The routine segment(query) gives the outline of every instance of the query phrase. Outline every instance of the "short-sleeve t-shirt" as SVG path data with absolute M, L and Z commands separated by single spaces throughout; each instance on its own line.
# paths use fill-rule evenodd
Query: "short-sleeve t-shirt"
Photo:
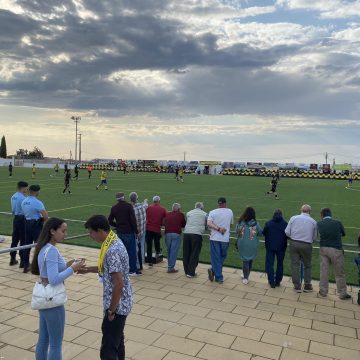
M 42 211 L 46 210 L 42 202 L 35 197 L 30 195 L 22 201 L 21 207 L 24 213 L 26 220 L 37 220 L 41 218 L 41 211 Z
M 219 232 L 212 229 L 211 231 L 210 240 L 224 242 L 229 242 L 230 234 L 230 227 L 232 223 L 233 225 L 233 213 L 231 209 L 225 208 L 218 208 L 211 211 L 210 212 L 208 217 L 208 221 L 211 221 L 218 226 L 226 229 L 226 231 L 223 235 Z
M 24 213 L 21 207 L 21 205 L 24 199 L 26 198 L 24 194 L 18 191 L 11 197 L 11 205 L 12 213 L 15 215 L 24 215 Z
M 124 285 L 122 295 L 119 303 L 116 308 L 116 314 L 123 315 L 128 315 L 132 309 L 133 299 L 132 289 L 129 278 L 129 258 L 125 247 L 120 239 L 116 239 L 112 244 L 107 251 L 105 257 L 104 261 L 103 284 L 103 302 L 104 312 L 110 307 L 113 286 L 112 283 L 112 273 L 117 272 L 123 273 L 122 274 Z

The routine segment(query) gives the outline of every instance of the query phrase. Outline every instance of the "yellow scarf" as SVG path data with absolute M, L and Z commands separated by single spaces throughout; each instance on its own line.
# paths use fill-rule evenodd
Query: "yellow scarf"
M 116 234 L 111 230 L 110 231 L 104 242 L 103 242 L 101 246 L 100 255 L 98 261 L 98 272 L 99 276 L 102 276 L 104 271 L 104 261 L 107 251 L 113 242 L 118 238 Z

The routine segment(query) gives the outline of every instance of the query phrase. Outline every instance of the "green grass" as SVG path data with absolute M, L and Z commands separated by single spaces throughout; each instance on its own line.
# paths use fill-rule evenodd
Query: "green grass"
M 243 209 L 247 206 L 254 206 L 261 226 L 270 218 L 274 209 L 280 207 L 283 211 L 286 219 L 299 212 L 301 205 L 308 202 L 313 208 L 312 216 L 318 221 L 321 207 L 329 206 L 332 210 L 334 217 L 339 218 L 346 228 L 347 234 L 343 243 L 355 244 L 360 229 L 358 224 L 360 205 L 360 186 L 355 182 L 353 191 L 345 189 L 347 182 L 338 180 L 281 179 L 278 188 L 280 201 L 264 195 L 270 187 L 270 179 L 261 177 L 211 176 L 201 176 L 191 175 L 185 176 L 185 183 L 178 183 L 172 174 L 136 173 L 125 175 L 121 172 L 108 172 L 109 191 L 94 189 L 99 182 L 100 171 L 94 171 L 91 180 L 87 180 L 87 171 L 81 170 L 78 182 L 72 181 L 72 195 L 62 195 L 63 175 L 61 170 L 58 177 L 50 176 L 54 172 L 49 169 L 38 169 L 36 179 L 31 179 L 31 169 L 14 168 L 13 178 L 8 178 L 7 167 L 1 167 L 0 172 L 0 212 L 10 212 L 10 198 L 16 188 L 17 181 L 24 180 L 31 184 L 38 183 L 41 187 L 40 198 L 51 216 L 83 221 L 93 214 L 103 214 L 107 216 L 111 207 L 115 202 L 115 192 L 122 191 L 128 194 L 132 191 L 136 191 L 141 199 L 147 198 L 151 200 L 154 195 L 160 195 L 162 204 L 169 210 L 173 202 L 179 202 L 184 212 L 192 209 L 196 201 L 203 201 L 208 212 L 217 206 L 216 200 L 220 196 L 225 196 L 228 201 L 228 207 L 232 209 L 236 220 Z M 346 256 L 346 268 L 348 283 L 358 284 L 357 269 L 352 262 L 355 255 L 349 252 Z M 242 266 L 233 241 L 225 265 L 236 267 Z M 78 235 L 86 233 L 82 222 L 68 221 L 69 229 L 69 236 Z M 11 234 L 11 216 L 1 215 L 0 220 L 0 233 Z M 254 263 L 254 268 L 263 271 L 265 252 L 261 243 L 259 254 Z M 73 244 L 96 247 L 96 243 L 87 236 L 79 239 L 66 241 Z M 318 250 L 314 248 L 313 269 L 313 278 L 319 278 L 319 263 Z M 209 262 L 209 243 L 205 237 L 201 258 L 201 262 Z M 289 274 L 289 261 L 288 256 L 285 261 L 285 272 Z

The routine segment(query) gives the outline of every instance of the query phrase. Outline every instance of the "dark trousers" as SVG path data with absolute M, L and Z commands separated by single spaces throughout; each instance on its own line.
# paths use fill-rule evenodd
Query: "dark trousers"
M 120 238 L 124 245 L 127 251 L 129 259 L 129 272 L 134 274 L 137 270 L 137 254 L 136 250 L 137 244 L 136 238 L 134 233 L 130 233 L 126 234 L 118 232 L 117 233 L 118 237 Z
M 11 248 L 16 247 L 20 244 L 20 246 L 26 245 L 25 244 L 25 217 L 22 215 L 15 215 L 13 221 L 13 230 L 12 237 Z M 11 251 L 10 254 L 12 260 L 16 260 L 16 251 Z M 23 253 L 23 249 L 19 251 L 20 261 L 22 262 Z
M 114 320 L 109 321 L 107 314 L 105 314 L 102 324 L 102 339 L 100 351 L 100 360 L 125 360 L 124 330 L 126 319 L 126 315 L 121 315 L 115 314 Z
M 33 244 L 33 243 L 37 242 L 37 240 L 39 236 L 42 229 L 43 221 L 41 220 L 26 220 L 25 223 L 25 245 Z M 30 248 L 28 249 L 24 249 L 23 252 L 23 259 L 24 269 L 28 266 L 30 261 L 29 261 L 31 249 Z
M 160 245 L 161 233 L 158 233 L 150 231 L 146 231 L 146 247 L 147 247 L 146 251 L 147 257 L 147 261 L 148 263 L 152 263 L 152 244 L 154 240 L 154 242 L 155 250 L 158 255 L 161 251 Z
M 267 274 L 268 278 L 268 281 L 270 285 L 275 284 L 279 285 L 281 283 L 283 276 L 283 265 L 285 254 L 286 249 L 278 250 L 268 250 L 267 248 L 266 253 L 265 270 Z M 274 272 L 274 268 L 275 256 L 276 258 L 276 273 Z
M 202 247 L 202 239 L 203 241 L 202 235 L 196 234 L 187 234 L 187 233 L 183 235 L 183 265 L 185 274 L 188 275 L 195 276 L 196 267 L 198 266 L 200 252 Z
M 253 260 L 251 260 L 245 261 L 244 259 L 243 264 L 243 275 L 245 279 L 249 279 L 250 274 L 252 269 Z

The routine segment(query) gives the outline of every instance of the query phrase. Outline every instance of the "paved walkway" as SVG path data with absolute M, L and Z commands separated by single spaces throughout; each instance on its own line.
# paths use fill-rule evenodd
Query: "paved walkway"
M 332 287 L 331 294 L 325 299 L 317 297 L 318 284 L 314 283 L 315 292 L 298 294 L 293 291 L 291 283 L 287 277 L 280 288 L 270 289 L 263 273 L 253 273 L 249 285 L 241 284 L 239 270 L 225 268 L 225 284 L 210 283 L 207 279 L 207 266 L 201 264 L 198 278 L 187 279 L 181 271 L 177 274 L 166 274 L 165 263 L 144 271 L 144 275 L 133 280 L 136 302 L 126 324 L 126 359 L 143 360 L 188 360 L 192 359 L 225 360 L 328 360 L 333 359 L 360 360 L 360 306 L 356 305 L 357 288 L 348 288 L 353 297 L 353 301 L 339 301 Z M 11 360 L 34 360 L 34 348 L 38 335 L 38 314 L 30 308 L 31 291 L 36 277 L 29 274 L 23 274 L 18 267 L 8 267 L 9 255 L 0 255 L 0 359 Z M 101 336 L 102 306 L 102 289 L 94 274 L 72 276 L 66 282 L 69 300 L 66 306 L 66 325 L 63 349 L 63 360 L 98 360 Z M 60 244 L 59 249 L 66 258 L 86 257 L 88 263 L 96 264 L 98 250 Z M 0 248 L 9 247 L 9 241 L 5 241 Z

